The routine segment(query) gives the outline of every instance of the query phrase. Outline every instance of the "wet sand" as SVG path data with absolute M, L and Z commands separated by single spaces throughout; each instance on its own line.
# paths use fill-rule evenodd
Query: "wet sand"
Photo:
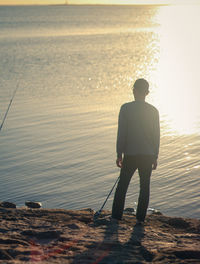
M 134 215 L 124 215 L 123 221 L 114 221 L 110 219 L 110 211 L 103 211 L 101 216 L 94 222 L 93 217 L 95 212 L 91 209 L 75 210 L 49 209 L 30 209 L 24 208 L 14 209 L 0 208 L 0 263 L 82 263 L 86 264 L 103 263 L 174 263 L 200 263 L 200 220 L 192 219 L 174 218 L 155 213 L 147 217 L 144 227 L 135 225 L 136 220 Z

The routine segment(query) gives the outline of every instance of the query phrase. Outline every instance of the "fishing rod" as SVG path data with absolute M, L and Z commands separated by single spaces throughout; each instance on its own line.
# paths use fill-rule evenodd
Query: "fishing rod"
M 17 86 L 13 93 L 12 97 L 9 103 L 8 107 L 6 111 L 2 122 L 0 126 L 0 131 L 1 131 L 7 116 L 12 103 L 18 89 L 20 82 L 18 82 Z
M 101 209 L 97 211 L 94 215 L 94 220 L 98 220 L 97 219 L 101 213 L 101 212 L 104 207 L 106 203 L 114 188 L 118 181 L 119 181 L 120 177 L 121 176 L 119 176 L 116 181 L 109 193 L 101 208 L 99 208 Z

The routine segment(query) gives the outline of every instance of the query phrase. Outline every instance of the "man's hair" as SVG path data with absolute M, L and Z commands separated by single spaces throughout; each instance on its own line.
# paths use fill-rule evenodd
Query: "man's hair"
M 149 92 L 149 84 L 145 79 L 141 78 L 142 79 L 137 79 L 134 84 L 133 87 L 133 89 L 138 91 L 142 93 L 143 94 L 145 94 Z

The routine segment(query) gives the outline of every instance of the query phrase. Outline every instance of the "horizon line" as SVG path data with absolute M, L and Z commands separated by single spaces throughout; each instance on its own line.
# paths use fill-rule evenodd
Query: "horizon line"
M 125 4 L 119 3 L 113 3 L 109 4 L 103 3 L 82 3 L 46 3 L 47 4 L 43 3 L 23 4 L 7 4 L 0 3 L 0 6 L 8 6 L 6 7 L 13 6 L 177 6 L 200 5 L 200 1 L 199 3 L 195 2 L 191 3 L 174 3 L 170 2 L 172 3 L 131 3 L 123 3 Z
M 75 3 L 71 4 L 67 3 L 55 4 L 41 4 L 37 3 L 39 4 L 0 4 L 0 6 L 5 6 L 9 7 L 10 6 L 165 6 L 188 5 L 199 5 L 200 3 L 164 3 L 146 4 L 144 3 L 143 5 L 142 3 L 138 4 L 137 3 L 133 4 L 122 4 L 118 3 L 114 4 L 109 4 L 101 3 L 95 4 L 85 3 L 87 4 L 81 3 L 83 4 L 77 3 L 77 4 Z

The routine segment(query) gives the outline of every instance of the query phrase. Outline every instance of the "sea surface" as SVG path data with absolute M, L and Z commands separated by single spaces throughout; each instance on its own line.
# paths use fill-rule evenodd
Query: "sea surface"
M 150 84 L 150 93 L 146 101 L 159 108 L 161 124 L 161 144 L 158 168 L 152 173 L 150 207 L 169 215 L 200 218 L 200 88 L 199 84 L 200 68 L 200 33 L 199 29 L 200 19 L 200 6 L 41 6 L 0 7 L 0 119 L 2 120 L 15 90 L 18 87 L 6 120 L 0 134 L 0 201 L 14 201 L 18 206 L 22 206 L 26 200 L 42 201 L 44 207 L 51 208 L 79 209 L 88 207 L 98 210 L 118 177 L 119 171 L 115 164 L 116 155 L 115 150 L 118 115 L 121 104 L 133 100 L 132 89 L 133 82 L 140 77 L 146 78 Z M 135 207 L 138 199 L 138 173 L 133 176 L 127 195 L 126 207 Z M 113 197 L 113 193 L 104 208 L 111 209 Z

